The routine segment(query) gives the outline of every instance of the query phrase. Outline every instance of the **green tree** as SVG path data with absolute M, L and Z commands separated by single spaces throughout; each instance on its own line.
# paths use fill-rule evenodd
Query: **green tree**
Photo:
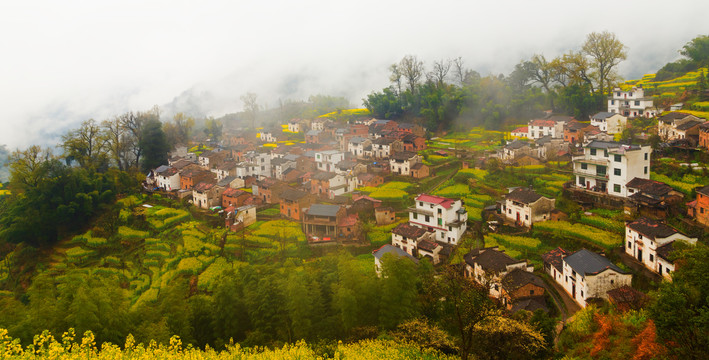
M 64 155 L 67 160 L 75 160 L 81 167 L 95 171 L 103 171 L 107 170 L 109 157 L 108 152 L 107 140 L 104 136 L 102 129 L 98 123 L 92 119 L 83 122 L 78 129 L 72 130 L 62 136 L 62 146 L 64 150 Z
M 159 166 L 167 163 L 167 157 L 170 146 L 168 143 L 162 128 L 162 123 L 157 119 L 149 119 L 142 125 L 139 145 L 143 156 L 141 167 L 144 173 Z
M 215 345 L 220 345 L 227 344 L 231 338 L 235 341 L 244 341 L 247 331 L 251 330 L 251 323 L 244 299 L 244 293 L 242 276 L 238 273 L 231 271 L 226 271 L 220 278 L 215 288 L 213 295 L 213 328 L 214 336 L 217 340 Z
M 689 42 L 683 46 L 682 50 L 679 50 L 680 54 L 687 57 L 702 67 L 705 66 L 709 66 L 709 35 L 700 35 Z
M 473 335 L 475 339 L 475 346 L 472 347 L 472 351 L 479 359 L 502 360 L 514 360 L 537 359 L 541 353 L 545 350 L 545 341 L 542 335 L 532 327 L 525 323 L 501 316 L 489 318 L 479 323 L 474 326 Z
M 589 33 L 582 47 L 582 52 L 592 59 L 592 67 L 595 71 L 598 82 L 599 89 L 601 94 L 609 94 L 612 90 L 610 80 L 616 66 L 623 60 L 627 58 L 626 48 L 614 34 L 607 31 L 599 33 L 595 32 Z
M 392 329 L 404 321 L 414 318 L 418 313 L 418 299 L 416 266 L 410 259 L 396 256 L 387 253 L 382 260 L 381 295 L 381 303 L 379 315 L 379 322 L 382 327 L 386 329 Z

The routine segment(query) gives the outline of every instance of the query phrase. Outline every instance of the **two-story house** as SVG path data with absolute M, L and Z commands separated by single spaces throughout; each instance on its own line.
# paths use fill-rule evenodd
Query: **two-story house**
M 372 142 L 372 156 L 376 159 L 388 159 L 394 151 L 393 151 L 396 147 L 401 145 L 399 140 L 388 138 L 381 137 L 377 139 Z
M 699 223 L 705 226 L 709 226 L 709 185 L 704 187 L 698 188 L 695 190 L 696 194 L 696 198 L 694 201 L 687 203 L 688 216 L 692 218 Z
M 176 168 L 171 166 L 159 172 L 156 172 L 156 178 L 158 187 L 167 191 L 178 190 L 180 189 L 180 177 L 179 170 Z
M 283 175 L 286 170 L 291 169 L 295 169 L 298 161 L 289 156 L 284 156 L 284 157 L 272 159 L 270 164 L 272 171 L 271 177 L 273 177 L 279 180 L 283 180 L 284 175 Z
M 545 136 L 550 136 L 553 138 L 563 138 L 563 132 L 564 122 L 551 120 L 541 119 L 535 119 L 529 121 L 528 128 L 528 133 L 527 138 L 532 139 L 538 139 Z
M 499 298 L 501 294 L 501 279 L 510 272 L 517 269 L 524 271 L 533 271 L 533 266 L 529 265 L 525 260 L 516 260 L 505 253 L 495 246 L 487 248 L 474 249 L 464 255 L 465 268 L 464 272 L 466 277 L 470 278 L 482 285 L 487 286 L 492 297 Z
M 407 223 L 400 224 L 392 230 L 392 245 L 402 249 L 414 257 L 418 256 L 418 244 L 424 240 L 433 240 L 435 235 L 432 231 L 428 231 L 427 229 L 411 225 Z
M 609 134 L 613 134 L 620 133 L 627 127 L 627 117 L 624 116 L 618 113 L 608 112 L 600 112 L 591 116 L 591 125 L 599 128 L 600 131 L 605 132 Z
M 315 162 L 318 170 L 320 171 L 331 172 L 335 171 L 336 165 L 341 161 L 345 160 L 345 153 L 341 151 L 337 150 L 329 150 L 325 151 L 315 152 Z
M 233 161 L 224 161 L 210 169 L 214 174 L 215 172 L 218 182 L 228 177 L 232 176 L 236 176 L 236 169 L 237 163 Z
M 524 188 L 512 189 L 506 196 L 505 201 L 501 209 L 507 219 L 521 226 L 530 227 L 535 223 L 545 221 L 551 219 L 551 213 L 555 208 L 555 199 L 545 197 L 530 189 Z
M 271 178 L 265 178 L 252 184 L 252 194 L 261 198 L 264 203 L 269 204 L 274 204 L 280 202 L 280 193 L 288 186 L 284 182 Z
M 409 213 L 409 223 L 416 226 L 435 232 L 435 239 L 440 242 L 457 245 L 460 239 L 467 228 L 467 220 L 468 216 L 461 200 L 455 200 L 433 195 L 421 194 L 416 197 L 415 202 L 415 206 L 408 209 Z
M 608 193 L 615 196 L 624 197 L 628 196 L 626 184 L 631 180 L 635 178 L 649 179 L 650 171 L 650 155 L 652 151 L 650 146 L 630 145 L 617 142 L 600 141 L 594 140 L 584 146 L 584 154 L 572 157 L 575 180 L 576 186 L 590 190 Z
M 208 209 L 215 206 L 221 206 L 221 196 L 224 190 L 224 188 L 216 185 L 216 183 L 205 182 L 201 182 L 196 185 L 192 188 L 193 194 L 193 201 L 194 205 L 200 208 L 204 209 Z
M 291 119 L 288 124 L 288 130 L 293 133 L 297 133 L 301 132 L 302 126 L 302 120 L 300 119 Z
M 510 136 L 514 138 L 527 138 L 529 134 L 529 130 L 528 126 L 523 126 L 525 127 L 520 127 L 515 129 L 510 132 Z
M 357 158 L 363 158 L 371 156 L 372 146 L 372 140 L 358 136 L 353 136 L 355 137 L 350 138 L 347 147 L 347 151 Z
M 698 140 L 700 132 L 700 127 L 705 121 L 705 120 L 690 114 L 679 112 L 673 112 L 664 115 L 658 118 L 658 134 L 664 141 L 681 140 L 679 139 L 695 138 Z
M 402 150 L 407 151 L 418 152 L 426 149 L 426 141 L 424 137 L 411 134 L 406 134 L 400 139 L 402 143 Z
M 516 139 L 507 144 L 501 149 L 497 153 L 497 157 L 502 160 L 506 162 L 510 162 L 524 155 L 528 155 L 532 154 L 533 150 L 528 142 Z
M 222 193 L 222 199 L 221 206 L 225 209 L 231 206 L 235 207 L 239 207 L 244 205 L 246 200 L 250 199 L 253 195 L 245 191 L 239 189 L 233 188 L 226 188 Z
M 667 260 L 660 257 L 658 253 L 658 249 L 663 246 L 678 240 L 692 244 L 696 244 L 697 238 L 691 238 L 668 225 L 645 217 L 641 217 L 634 221 L 626 222 L 625 241 L 625 252 L 636 259 L 649 269 L 668 278 L 670 273 L 674 270 L 674 264 Z
M 390 164 L 390 172 L 393 174 L 408 176 L 412 175 L 411 174 L 411 168 L 413 165 L 421 162 L 421 156 L 416 153 L 412 152 L 398 152 L 392 155 L 391 155 L 389 160 Z
M 514 313 L 520 310 L 525 310 L 533 312 L 539 309 L 549 311 L 544 296 L 546 289 L 544 281 L 532 272 L 519 268 L 515 268 L 500 279 L 500 302 L 509 310 Z
M 619 88 L 614 88 L 608 101 L 608 112 L 617 113 L 630 118 L 639 117 L 639 116 L 649 118 L 657 116 L 657 111 L 654 107 L 652 97 L 645 97 L 644 89 L 637 87 L 635 87 L 627 91 L 623 91 Z
M 215 174 L 208 170 L 205 170 L 201 168 L 191 167 L 187 167 L 180 172 L 180 189 L 186 190 L 190 190 L 197 184 L 201 182 L 210 182 L 215 183 L 217 182 Z
M 301 221 L 302 210 L 311 206 L 314 201 L 314 197 L 307 192 L 290 188 L 286 188 L 280 195 L 280 214 L 294 220 Z
M 356 219 L 356 215 L 348 215 L 345 207 L 338 205 L 312 204 L 303 214 L 303 231 L 308 237 L 311 243 L 335 241 L 343 241 L 357 239 L 359 227 Z

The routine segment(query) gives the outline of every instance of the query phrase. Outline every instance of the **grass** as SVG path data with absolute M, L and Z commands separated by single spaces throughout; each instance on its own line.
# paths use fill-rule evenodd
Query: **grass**
M 579 223 L 575 224 L 564 221 L 546 221 L 534 225 L 534 230 L 538 230 L 562 237 L 570 237 L 584 240 L 602 248 L 609 249 L 621 245 L 621 235 Z

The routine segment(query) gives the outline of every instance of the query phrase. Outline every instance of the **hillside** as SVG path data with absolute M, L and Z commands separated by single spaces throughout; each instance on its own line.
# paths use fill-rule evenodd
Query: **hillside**
M 709 118 L 709 102 L 705 101 L 701 101 L 701 94 L 697 94 L 702 80 L 702 73 L 706 77 L 709 68 L 704 67 L 694 71 L 690 71 L 679 77 L 667 80 L 656 80 L 656 74 L 646 74 L 640 79 L 626 81 L 620 85 L 621 90 L 626 91 L 634 87 L 643 87 L 647 96 L 652 96 L 655 104 L 659 107 L 667 107 L 672 104 L 680 102 L 684 102 L 686 107 L 681 111 L 693 114 L 700 117 Z

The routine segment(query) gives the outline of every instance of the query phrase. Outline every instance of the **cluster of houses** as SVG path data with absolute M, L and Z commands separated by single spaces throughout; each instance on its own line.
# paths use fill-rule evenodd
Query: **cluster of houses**
M 386 176 L 392 174 L 404 177 L 421 178 L 429 176 L 430 172 L 418 152 L 426 148 L 425 131 L 420 125 L 373 119 L 347 124 L 339 124 L 326 119 L 305 120 L 293 119 L 287 125 L 271 130 L 262 130 L 256 137 L 246 134 L 228 135 L 223 143 L 205 151 L 193 153 L 183 146 L 172 153 L 168 163 L 151 171 L 146 181 L 150 187 L 171 193 L 180 198 L 191 197 L 191 202 L 199 208 L 224 210 L 228 227 L 235 231 L 254 222 L 256 206 L 278 204 L 281 216 L 302 222 L 303 229 L 313 243 L 356 241 L 361 239 L 359 216 L 364 207 L 377 218 L 393 217 L 393 209 L 378 209 L 381 202 L 368 197 L 346 197 L 360 187 L 374 187 L 382 184 Z M 355 199 L 368 206 L 354 206 Z M 278 142 L 290 144 L 279 146 L 267 146 Z

